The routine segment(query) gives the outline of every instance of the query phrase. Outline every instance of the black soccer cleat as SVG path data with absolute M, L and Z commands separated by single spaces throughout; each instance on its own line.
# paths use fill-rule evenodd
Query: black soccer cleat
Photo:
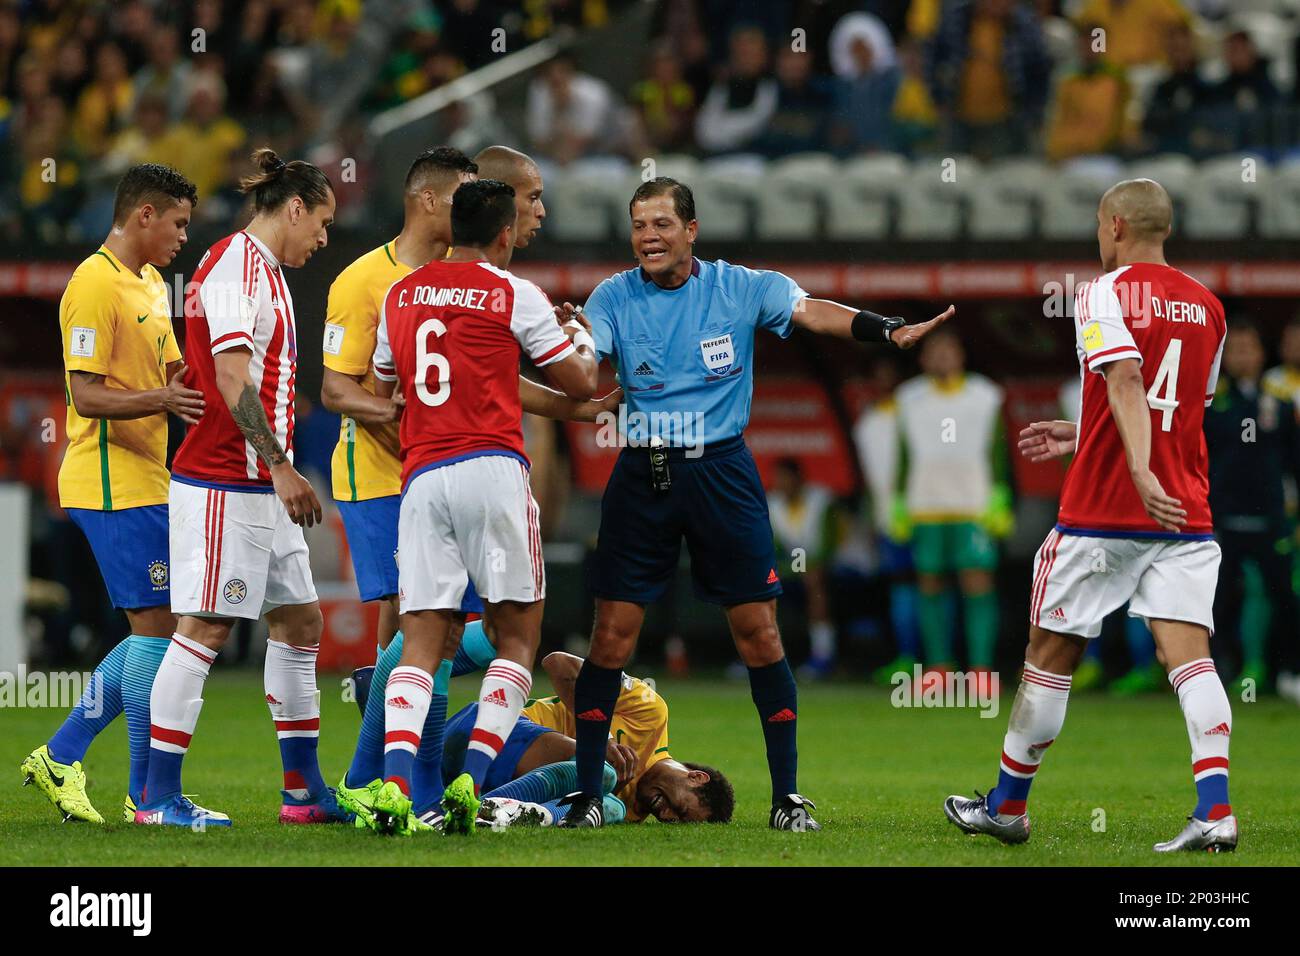
M 603 798 L 578 791 L 570 794 L 556 802 L 561 806 L 568 806 L 569 809 L 562 820 L 555 824 L 559 828 L 598 828 L 604 826 Z
M 810 800 L 796 793 L 791 793 L 772 805 L 769 821 L 769 827 L 776 830 L 797 832 L 818 831 L 822 829 L 809 812 L 816 809 L 815 804 Z

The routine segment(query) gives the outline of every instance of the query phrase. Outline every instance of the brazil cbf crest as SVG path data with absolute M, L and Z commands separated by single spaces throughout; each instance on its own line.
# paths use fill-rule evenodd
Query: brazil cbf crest
M 727 333 L 700 342 L 701 353 L 707 369 L 714 375 L 724 375 L 731 369 L 734 362 L 734 350 L 731 333 Z
M 167 588 L 169 583 L 169 571 L 167 562 L 159 560 L 151 562 L 148 568 L 148 573 L 152 587 L 156 590 L 162 590 Z

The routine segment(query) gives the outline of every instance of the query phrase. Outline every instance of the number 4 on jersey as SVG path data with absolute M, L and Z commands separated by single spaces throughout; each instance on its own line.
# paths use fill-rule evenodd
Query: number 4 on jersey
M 1179 403 L 1176 399 L 1179 367 L 1183 342 L 1176 338 L 1171 340 L 1162 359 L 1151 387 L 1146 394 L 1149 407 L 1162 413 L 1161 430 L 1167 432 L 1172 431 L 1173 415 Z

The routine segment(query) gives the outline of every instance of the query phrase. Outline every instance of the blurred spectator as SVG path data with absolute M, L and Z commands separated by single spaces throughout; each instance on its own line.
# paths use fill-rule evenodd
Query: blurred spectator
M 22 36 L 21 23 L 16 7 L 12 5 L 0 5 L 0 105 L 12 99 L 16 91 L 18 67 L 22 49 Z
M 935 99 L 948 120 L 952 148 L 983 157 L 1025 153 L 1030 131 L 1040 125 L 1047 96 L 1050 65 L 1038 18 L 1031 9 L 1012 0 L 963 0 L 946 8 L 931 46 L 929 71 Z
M 1098 28 L 1104 31 L 1105 48 L 1102 56 L 1110 63 L 1124 67 L 1165 62 L 1166 52 L 1165 38 L 1170 27 L 1179 24 L 1190 24 L 1191 16 L 1180 0 L 1088 0 L 1076 16 L 1081 31 Z
M 134 77 L 136 96 L 152 93 L 162 95 L 168 104 L 170 119 L 177 120 L 181 118 L 188 102 L 189 82 L 193 67 L 190 61 L 181 57 L 177 32 L 171 29 L 159 28 L 151 34 L 148 63 Z
M 79 39 L 69 38 L 60 43 L 55 60 L 51 82 L 52 92 L 60 98 L 69 110 L 73 108 L 90 78 L 88 59 L 85 45 Z
M 130 72 L 134 75 L 148 63 L 154 37 L 162 28 L 155 20 L 151 5 L 143 0 L 126 0 L 115 5 L 112 14 L 111 28 L 116 41 L 120 44 L 127 58 Z
M 223 113 L 225 94 L 224 85 L 218 76 L 206 74 L 192 83 L 189 105 L 185 119 L 167 130 L 157 148 L 157 152 L 195 184 L 201 201 L 195 215 L 212 215 L 219 204 L 213 202 L 221 188 L 234 182 L 232 161 L 246 140 L 246 132 L 241 125 Z
M 1283 330 L 1279 345 L 1281 363 L 1265 373 L 1262 379 L 1262 387 L 1271 394 L 1290 402 L 1300 408 L 1300 316 L 1296 316 L 1289 321 Z
M 48 95 L 32 104 L 21 142 L 19 196 L 24 237 L 29 240 L 55 242 L 63 238 L 64 229 L 75 215 L 83 195 L 81 159 L 72 148 L 66 107 L 58 96 Z
M 918 41 L 909 37 L 898 47 L 898 59 L 900 71 L 898 91 L 892 109 L 894 146 L 902 153 L 911 155 L 930 146 L 933 142 L 938 123 L 938 113 L 925 77 L 924 54 Z
M 662 152 L 676 151 L 688 148 L 692 141 L 692 129 L 696 104 L 695 91 L 684 78 L 681 62 L 667 43 L 660 41 L 652 50 L 646 77 L 635 84 L 631 92 L 630 100 L 640 119 L 642 133 L 651 149 Z
M 530 82 L 527 94 L 527 130 L 533 149 L 541 155 L 563 164 L 592 153 L 614 152 L 617 147 L 609 141 L 616 123 L 614 97 L 608 85 L 602 80 L 578 71 L 573 55 L 561 53 L 548 62 Z
M 726 153 L 750 149 L 767 126 L 776 109 L 778 96 L 777 82 L 768 74 L 768 46 L 763 31 L 751 26 L 740 26 L 730 36 L 730 58 L 723 76 L 712 85 L 696 117 L 695 138 L 700 147 L 711 153 Z
M 856 12 L 843 16 L 835 25 L 829 37 L 829 55 L 832 72 L 841 78 L 854 78 L 862 73 L 862 55 L 858 47 L 865 43 L 871 54 L 871 61 L 875 70 L 883 71 L 895 66 L 894 42 L 888 29 L 878 17 L 868 13 Z
M 1270 140 L 1272 109 L 1280 99 L 1278 92 L 1268 74 L 1268 64 L 1260 55 L 1250 35 L 1244 29 L 1228 34 L 1224 41 L 1224 59 L 1229 71 L 1222 80 L 1211 86 L 1208 98 L 1214 126 L 1221 135 L 1216 145 L 1225 151 L 1266 145 Z
M 776 58 L 777 105 L 766 129 L 756 144 L 758 151 L 774 158 L 799 152 L 826 150 L 829 144 L 829 129 L 832 99 L 829 84 L 813 72 L 814 60 L 812 54 L 782 47 Z
M 1144 127 L 1149 147 L 1158 152 L 1194 153 L 1204 150 L 1209 144 L 1209 132 L 1205 127 L 1203 112 L 1209 101 L 1210 88 L 1200 75 L 1195 35 L 1187 24 L 1179 23 L 1169 28 L 1166 37 L 1166 56 L 1169 66 L 1167 75 L 1156 87 L 1146 112 Z
M 1249 323 L 1234 322 L 1229 328 L 1222 358 L 1223 374 L 1204 421 L 1210 466 L 1210 499 L 1222 560 L 1213 616 L 1220 627 L 1215 636 L 1226 643 L 1241 660 L 1237 688 L 1247 679 L 1262 689 L 1273 669 L 1293 675 L 1300 673 L 1300 643 L 1297 639 L 1296 602 L 1292 588 L 1293 548 L 1285 503 L 1284 482 L 1300 480 L 1300 441 L 1293 404 L 1260 388 L 1266 355 L 1257 329 Z M 1253 564 L 1264 586 L 1252 596 L 1261 613 L 1244 613 L 1243 580 L 1246 563 Z
M 833 141 L 838 150 L 849 153 L 893 149 L 893 109 L 900 83 L 900 72 L 895 64 L 892 44 L 887 35 L 873 39 L 867 32 L 852 35 L 848 45 L 848 64 L 841 70 L 838 65 L 835 86 Z
M 1121 145 L 1129 96 L 1129 88 L 1123 69 L 1105 61 L 1093 42 L 1090 25 L 1083 25 L 1077 35 L 1079 67 L 1059 80 L 1045 143 L 1047 158 L 1057 162 L 1079 156 L 1117 152 Z
M 499 44 L 494 51 L 494 30 L 501 27 L 501 17 L 492 4 L 473 0 L 452 0 L 438 5 L 441 9 L 442 22 L 439 34 L 441 42 L 447 49 L 454 51 L 469 69 L 475 69 L 514 50 L 515 46 L 507 43 L 503 53 Z
M 74 123 L 74 135 L 81 150 L 89 157 L 100 157 L 106 152 L 113 138 L 127 123 L 131 115 L 135 96 L 124 53 L 117 44 L 109 42 L 102 45 L 96 53 L 94 79 L 82 92 L 77 102 Z
M 801 670 L 801 676 L 817 678 L 831 676 L 837 657 L 837 639 L 828 604 L 825 569 L 837 546 L 837 524 L 832 493 L 824 487 L 806 482 L 799 461 L 785 457 L 776 463 L 774 484 L 768 493 L 768 504 L 775 540 L 774 544 L 778 568 L 788 598 L 807 615 L 810 640 L 810 658 Z

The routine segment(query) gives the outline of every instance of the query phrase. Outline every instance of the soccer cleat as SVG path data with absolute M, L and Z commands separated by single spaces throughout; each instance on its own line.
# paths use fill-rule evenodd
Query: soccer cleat
M 124 798 L 123 813 L 123 820 L 127 823 L 134 823 L 137 806 L 129 794 Z
M 563 818 L 554 825 L 559 828 L 598 828 L 604 826 L 603 797 L 588 794 L 578 791 L 567 795 L 557 802 L 561 806 L 570 807 Z
M 822 829 L 808 811 L 817 809 L 812 801 L 795 793 L 787 795 L 772 806 L 769 819 L 769 827 L 776 830 L 796 832 L 818 831 Z
M 339 806 L 345 811 L 351 812 L 354 816 L 354 825 L 358 828 L 373 828 L 374 820 L 374 800 L 379 790 L 383 785 L 383 781 L 378 777 L 362 787 L 353 788 L 348 786 L 346 773 L 335 789 L 335 796 Z
M 316 824 L 353 823 L 356 818 L 355 812 L 344 808 L 338 800 L 335 790 L 327 787 L 321 794 L 299 799 L 282 790 L 282 804 L 279 817 L 280 824 Z
M 1231 852 L 1237 848 L 1239 832 L 1236 816 L 1231 814 L 1213 821 L 1203 821 L 1189 816 L 1187 825 L 1178 836 L 1169 841 L 1153 845 L 1154 851 L 1162 853 L 1182 851 Z
M 410 798 L 403 793 L 396 782 L 389 781 L 382 784 L 375 793 L 372 808 L 373 815 L 369 827 L 382 834 L 409 836 L 412 832 L 410 825 L 412 807 Z
M 354 670 L 351 676 L 353 684 L 354 699 L 364 719 L 366 707 L 375 669 L 375 665 L 369 665 Z
M 439 807 L 435 806 L 418 815 L 413 814 L 408 824 L 413 832 L 442 832 L 444 823 L 444 815 Z
M 1253 691 L 1257 694 L 1267 685 L 1268 677 L 1268 670 L 1265 664 L 1258 662 L 1248 662 L 1243 667 L 1241 671 L 1228 689 L 1229 695 L 1238 699 L 1243 699 L 1247 691 Z
M 1108 689 L 1111 694 L 1117 696 L 1132 696 L 1160 691 L 1166 689 L 1168 684 L 1165 672 L 1159 664 L 1153 662 L 1149 665 L 1135 667 L 1111 683 Z
M 24 779 L 24 786 L 35 784 L 37 788 L 63 815 L 63 823 L 74 820 L 101 824 L 105 821 L 90 802 L 85 790 L 85 778 L 80 761 L 70 764 L 62 764 L 52 759 L 46 745 L 42 745 L 26 757 L 19 767 Z
M 444 814 L 443 830 L 444 834 L 472 835 L 476 829 L 475 824 L 481 804 L 476 793 L 472 776 L 467 773 L 462 773 L 446 787 L 441 803 Z
M 944 813 L 951 822 L 967 834 L 989 834 L 1005 844 L 1017 844 L 1027 842 L 1030 834 L 1030 823 L 1027 813 L 1005 819 L 989 812 L 987 805 L 987 796 L 977 792 L 974 799 L 952 794 L 944 801 Z
M 194 804 L 189 797 L 181 794 L 175 794 L 171 798 L 160 801 L 156 804 L 148 803 L 137 808 L 133 822 L 139 825 L 154 825 L 181 827 L 203 832 L 208 826 L 223 827 L 232 827 L 232 822 L 226 814 L 209 810 Z
M 1095 658 L 1086 656 L 1079 664 L 1072 677 L 1071 692 L 1085 692 L 1100 688 L 1104 679 L 1104 672 L 1101 662 Z
M 487 798 L 482 801 L 477 822 L 480 827 L 499 830 L 513 826 L 518 827 L 548 827 L 553 825 L 554 821 L 551 811 L 542 805 L 508 798 Z
M 878 668 L 871 674 L 871 680 L 877 685 L 887 687 L 895 686 L 896 682 L 895 675 L 901 673 L 910 677 L 913 673 L 913 669 L 918 662 L 914 656 L 902 654 L 889 663 Z

